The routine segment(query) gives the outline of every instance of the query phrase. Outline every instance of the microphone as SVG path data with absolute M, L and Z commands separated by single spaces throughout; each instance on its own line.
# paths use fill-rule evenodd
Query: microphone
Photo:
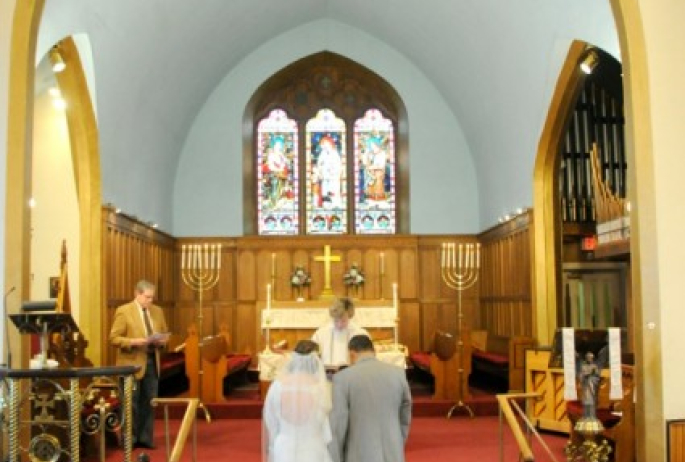
M 3 318 L 5 325 L 6 354 L 7 361 L 6 365 L 10 370 L 12 366 L 9 334 L 9 320 L 7 312 L 7 300 L 9 295 L 16 290 L 16 286 L 12 286 L 9 290 L 5 292 L 3 302 Z

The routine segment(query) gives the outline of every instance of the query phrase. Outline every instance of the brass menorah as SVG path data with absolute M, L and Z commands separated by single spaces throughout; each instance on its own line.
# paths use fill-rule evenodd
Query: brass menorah
M 448 287 L 457 291 L 458 296 L 457 311 L 457 354 L 459 358 L 458 378 L 459 384 L 459 393 L 457 403 L 448 411 L 448 419 L 457 408 L 464 408 L 472 418 L 474 413 L 468 405 L 463 402 L 464 392 L 463 386 L 464 380 L 462 328 L 463 324 L 462 293 L 477 283 L 480 266 L 480 244 L 466 244 L 442 243 L 441 268 L 442 279 Z
M 203 328 L 203 291 L 210 290 L 217 285 L 220 276 L 221 262 L 221 244 L 206 244 L 196 244 L 182 245 L 181 266 L 181 272 L 183 283 L 198 294 L 198 300 L 196 316 L 197 322 L 198 346 L 198 397 L 200 401 L 199 406 L 205 409 L 205 413 L 209 420 L 208 410 L 204 406 L 202 402 L 203 374 L 202 351 L 204 337 Z

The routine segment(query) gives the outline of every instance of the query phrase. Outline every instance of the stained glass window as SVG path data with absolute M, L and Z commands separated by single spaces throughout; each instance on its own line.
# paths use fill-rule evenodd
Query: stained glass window
M 283 110 L 277 109 L 270 112 L 268 117 L 261 120 L 258 125 L 257 146 L 257 161 L 258 231 L 260 235 L 294 235 L 299 234 L 299 200 L 298 125 L 296 121 L 289 119 Z
M 373 109 L 366 112 L 363 118 L 358 119 L 354 126 L 354 164 L 355 230 L 357 234 L 394 234 L 396 230 L 396 158 L 393 126 L 392 121 L 383 117 L 380 111 Z
M 343 234 L 347 232 L 347 176 L 346 129 L 344 121 L 336 116 L 334 112 L 328 109 L 321 109 L 314 118 L 309 120 L 306 125 L 306 146 L 305 151 L 306 179 L 306 234 Z

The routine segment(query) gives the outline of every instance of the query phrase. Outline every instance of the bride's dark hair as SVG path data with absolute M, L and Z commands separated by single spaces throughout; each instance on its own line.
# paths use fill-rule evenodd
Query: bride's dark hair
M 299 340 L 295 346 L 294 351 L 295 352 L 302 355 L 307 355 L 314 352 L 319 353 L 319 345 L 315 342 L 311 340 Z

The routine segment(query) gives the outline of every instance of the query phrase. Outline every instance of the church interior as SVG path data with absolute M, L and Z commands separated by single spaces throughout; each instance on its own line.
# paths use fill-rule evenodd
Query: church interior
M 62 447 L 53 461 L 77 459 L 86 447 L 101 460 L 131 460 L 129 440 L 105 441 L 106 433 L 126 433 L 132 370 L 117 369 L 110 332 L 117 307 L 132 301 L 138 280 L 155 284 L 155 303 L 162 308 L 171 337 L 161 359 L 157 436 L 169 414 L 180 445 L 166 456 L 174 461 L 193 444 L 191 421 L 244 419 L 258 432 L 263 400 L 278 370 L 298 340 L 311 338 L 336 298 L 349 297 L 357 307 L 354 319 L 371 333 L 378 359 L 405 368 L 422 428 L 449 433 L 440 422 L 493 422 L 472 428 L 496 447 L 499 414 L 513 440 L 507 456 L 544 461 L 550 456 L 525 432 L 542 433 L 560 460 L 685 461 L 685 372 L 678 365 L 685 314 L 679 311 L 682 207 L 677 206 L 683 187 L 677 171 L 685 164 L 678 135 L 685 116 L 685 65 L 673 58 L 685 36 L 677 21 L 685 11 L 670 0 L 582 0 L 574 2 L 373 1 L 293 0 L 286 2 L 124 2 L 60 0 L 8 1 L 0 5 L 0 126 L 3 311 L 0 334 L 0 460 L 35 460 L 45 448 Z M 589 425 L 580 356 L 594 352 L 602 373 Z M 58 381 L 66 397 L 49 401 L 26 383 L 38 377 Z M 40 417 L 51 406 L 66 423 L 53 432 Z M 77 420 L 104 422 L 112 410 L 115 432 L 98 422 L 92 432 Z M 408 451 L 407 461 L 426 460 Z

